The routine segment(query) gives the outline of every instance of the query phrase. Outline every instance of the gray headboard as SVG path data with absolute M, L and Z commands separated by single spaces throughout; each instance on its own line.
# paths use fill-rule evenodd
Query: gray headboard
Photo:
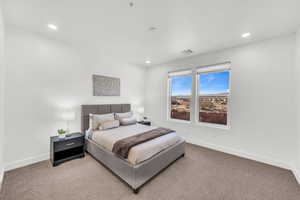
M 81 108 L 81 130 L 84 135 L 85 133 L 85 131 L 89 129 L 89 114 L 99 114 L 116 113 L 130 112 L 131 108 L 130 104 L 105 104 L 101 105 L 82 105 Z

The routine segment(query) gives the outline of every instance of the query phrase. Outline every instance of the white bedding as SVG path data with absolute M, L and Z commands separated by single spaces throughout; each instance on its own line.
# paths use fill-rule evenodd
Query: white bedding
M 181 140 L 181 138 L 174 133 L 170 133 L 146 142 L 135 146 L 130 149 L 128 157 L 128 161 L 134 165 L 150 158 L 154 155 L 158 153 Z M 141 133 L 157 128 L 153 126 L 147 126 L 139 124 L 133 124 L 135 125 L 121 126 L 117 128 L 107 130 L 93 131 L 92 138 L 96 143 L 102 146 L 107 150 L 112 151 L 115 142 L 121 139 L 125 138 Z

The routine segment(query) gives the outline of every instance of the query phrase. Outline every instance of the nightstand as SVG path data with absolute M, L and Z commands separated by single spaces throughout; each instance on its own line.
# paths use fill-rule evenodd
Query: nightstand
M 140 121 L 137 123 L 149 126 L 151 126 L 151 121 Z
M 85 139 L 83 134 L 79 133 L 72 133 L 71 135 L 61 140 L 58 136 L 54 136 L 50 138 L 50 159 L 52 163 L 53 166 L 57 166 L 57 165 L 69 160 L 73 160 L 72 159 L 84 157 L 84 149 Z

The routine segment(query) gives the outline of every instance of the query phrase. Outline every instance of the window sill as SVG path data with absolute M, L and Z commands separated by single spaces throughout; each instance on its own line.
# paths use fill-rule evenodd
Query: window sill
M 181 123 L 186 124 L 191 124 L 191 121 L 184 120 L 172 119 L 171 120 L 170 118 L 166 120 L 169 122 Z
M 226 130 L 230 130 L 230 126 L 229 125 L 225 126 L 227 125 L 221 125 L 208 123 L 202 122 L 194 122 L 194 123 L 190 121 L 183 120 L 171 119 L 167 119 L 167 122 L 170 122 L 184 124 L 188 124 L 198 126 L 207 127 L 219 129 Z
M 195 122 L 194 124 L 197 126 L 203 126 L 213 128 L 221 129 L 225 130 L 229 130 L 230 128 L 230 126 L 228 125 L 221 125 L 209 123 L 201 122 Z

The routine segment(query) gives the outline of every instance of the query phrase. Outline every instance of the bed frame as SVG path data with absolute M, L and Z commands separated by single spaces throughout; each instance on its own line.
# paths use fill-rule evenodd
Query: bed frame
M 116 156 L 111 152 L 103 148 L 92 140 L 86 138 L 86 151 L 94 157 L 98 161 L 120 178 L 126 183 L 133 189 L 134 193 L 138 193 L 139 189 L 148 181 L 152 178 L 170 165 L 185 154 L 185 141 L 183 140 L 180 141 L 168 148 L 164 150 L 147 160 L 135 165 L 133 165 L 125 160 L 120 158 Z M 88 130 L 89 126 L 89 114 L 99 114 L 129 112 L 130 110 L 130 104 L 109 104 L 107 105 L 82 105 L 81 110 L 81 116 L 82 120 L 81 125 L 82 133 L 84 133 Z

